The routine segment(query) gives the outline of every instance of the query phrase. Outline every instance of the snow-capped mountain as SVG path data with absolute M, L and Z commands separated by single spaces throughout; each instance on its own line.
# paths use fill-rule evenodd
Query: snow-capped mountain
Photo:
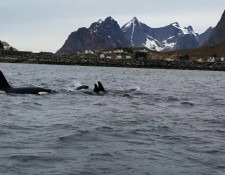
M 190 26 L 182 28 L 177 22 L 171 24 L 164 27 L 156 28 L 152 28 L 145 24 L 141 22 L 135 17 L 130 21 L 121 27 L 118 24 L 112 17 L 108 17 L 104 20 L 100 20 L 91 24 L 90 28 L 81 28 L 76 31 L 71 33 L 62 48 L 56 53 L 61 54 L 72 54 L 78 51 L 93 50 L 97 50 L 109 48 L 141 47 L 145 47 L 152 50 L 161 51 L 168 51 L 185 49 L 196 48 L 202 45 L 208 39 L 210 35 L 212 30 L 208 29 L 207 31 L 200 35 L 194 32 L 193 28 Z
M 183 28 L 176 22 L 164 27 L 158 28 L 152 28 L 142 23 L 135 17 L 121 28 L 124 33 L 126 37 L 131 43 L 132 47 L 146 47 L 153 50 L 162 51 L 180 50 L 183 49 L 195 48 L 200 46 L 199 36 L 201 36 L 194 32 L 193 28 L 190 26 Z
M 161 46 L 159 41 L 150 35 L 149 35 L 148 31 L 147 26 L 138 21 L 138 20 L 135 16 L 131 21 L 126 24 L 121 28 L 126 37 L 126 38 L 130 43 L 132 47 L 145 47 L 150 48 L 154 50 L 161 50 Z

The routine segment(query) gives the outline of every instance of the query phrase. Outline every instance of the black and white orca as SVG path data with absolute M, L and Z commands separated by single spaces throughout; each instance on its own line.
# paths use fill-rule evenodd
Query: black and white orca
M 14 88 L 10 86 L 4 75 L 0 69 L 0 91 L 3 91 L 7 93 L 25 94 L 34 94 L 41 95 L 51 93 L 57 92 L 56 91 L 49 89 L 42 88 L 40 87 L 26 87 Z
M 106 93 L 106 91 L 101 82 L 99 81 L 98 80 L 98 85 L 96 84 L 94 84 L 94 89 L 90 91 L 91 90 L 86 91 L 86 89 L 89 89 L 89 86 L 85 85 L 82 85 L 76 88 L 76 90 L 81 90 L 85 89 L 85 91 L 82 91 L 83 93 L 91 95 L 99 94 L 99 96 L 101 92 Z

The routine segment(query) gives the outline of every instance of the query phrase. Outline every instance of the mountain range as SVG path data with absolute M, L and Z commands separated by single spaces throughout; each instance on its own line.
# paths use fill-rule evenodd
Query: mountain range
M 190 26 L 183 28 L 181 28 L 177 22 L 171 24 L 167 26 L 159 28 L 152 28 L 141 22 L 135 17 L 130 21 L 121 27 L 119 25 L 112 17 L 107 17 L 104 21 L 100 20 L 91 24 L 90 28 L 80 28 L 76 31 L 71 33 L 62 48 L 57 51 L 58 54 L 62 54 L 69 55 L 78 51 L 93 50 L 91 51 L 110 48 L 138 47 L 144 47 L 148 48 L 152 50 L 161 51 L 165 51 L 180 50 L 185 49 L 196 48 L 202 45 L 209 37 L 212 31 L 212 27 L 210 27 L 203 33 L 199 35 L 195 33 L 192 27 Z
M 158 28 L 153 28 L 141 22 L 135 17 L 130 21 L 121 27 L 119 26 L 118 22 L 111 17 L 108 17 L 104 20 L 100 20 L 91 24 L 89 28 L 80 28 L 76 31 L 72 32 L 67 39 L 64 44 L 56 53 L 59 54 L 71 55 L 78 51 L 92 50 L 93 51 L 110 48 L 145 47 L 151 50 L 160 51 L 164 52 L 167 51 L 182 50 L 196 48 L 206 45 L 210 46 L 222 42 L 221 40 L 225 41 L 225 12 L 220 21 L 215 28 L 209 27 L 203 34 L 199 34 L 194 31 L 192 26 L 181 28 L 177 21 L 166 26 Z

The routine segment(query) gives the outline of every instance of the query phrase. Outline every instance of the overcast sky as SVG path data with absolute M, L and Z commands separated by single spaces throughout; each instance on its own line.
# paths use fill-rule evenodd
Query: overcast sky
M 182 28 L 191 24 L 196 32 L 202 33 L 209 27 L 217 24 L 225 8 L 225 0 L 1 0 L 0 9 L 1 17 L 0 40 L 6 41 L 11 45 L 19 50 L 36 52 L 45 51 L 56 52 L 64 43 L 70 33 L 81 27 L 89 27 L 91 23 L 110 16 L 114 18 L 119 24 L 121 26 L 132 19 L 133 17 L 137 17 L 141 22 L 146 24 L 151 27 L 162 27 L 174 22 L 178 22 Z

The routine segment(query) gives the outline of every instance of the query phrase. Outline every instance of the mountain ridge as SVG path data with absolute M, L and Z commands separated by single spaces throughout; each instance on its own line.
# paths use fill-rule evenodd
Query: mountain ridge
M 205 43 L 208 39 L 211 33 L 212 28 L 208 28 L 206 31 L 199 35 L 200 34 L 195 33 L 192 26 L 184 27 L 185 28 L 180 27 L 179 23 L 175 22 L 163 27 L 153 28 L 141 22 L 135 17 L 120 28 L 119 23 L 110 16 L 103 20 L 99 20 L 91 24 L 89 28 L 80 28 L 76 31 L 72 32 L 67 39 L 64 44 L 56 53 L 59 54 L 71 55 L 78 51 L 92 50 L 92 51 L 110 48 L 140 47 L 146 47 L 149 49 L 159 51 L 170 51 L 177 50 L 190 49 L 199 47 Z
M 119 24 L 111 17 L 107 17 L 104 21 L 99 20 L 98 22 L 95 22 L 91 24 L 89 28 L 80 28 L 76 31 L 71 33 L 62 48 L 57 51 L 58 54 L 72 54 L 76 52 L 76 51 L 95 50 L 110 48 L 121 47 L 130 47 L 130 45 L 126 39 L 120 28 Z

